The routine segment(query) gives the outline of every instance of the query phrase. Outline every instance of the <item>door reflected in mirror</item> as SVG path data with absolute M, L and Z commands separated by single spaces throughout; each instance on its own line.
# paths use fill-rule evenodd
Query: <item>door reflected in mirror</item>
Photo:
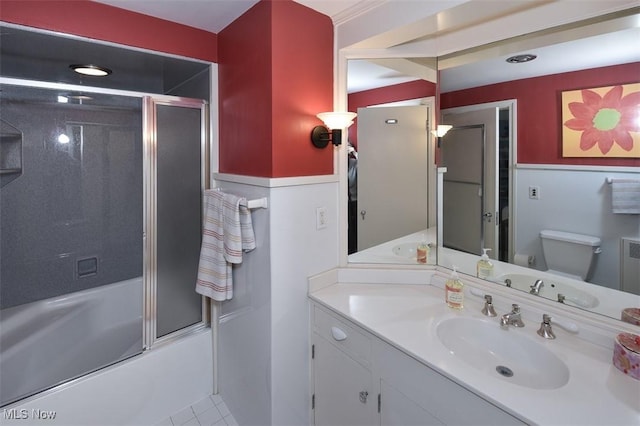
M 357 156 L 357 164 L 350 154 L 349 228 L 349 263 L 436 264 L 436 216 L 434 139 L 431 133 L 435 112 L 436 75 L 435 62 L 432 58 L 414 58 L 410 59 L 364 60 L 350 60 L 348 64 L 348 110 L 359 114 L 355 125 L 349 129 L 349 142 Z M 353 166 L 357 166 L 357 185 L 353 191 Z

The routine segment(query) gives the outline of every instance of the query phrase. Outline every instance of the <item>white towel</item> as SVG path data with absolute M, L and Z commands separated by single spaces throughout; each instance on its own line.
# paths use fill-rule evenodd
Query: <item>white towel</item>
M 640 214 L 640 180 L 626 179 L 613 179 L 611 183 L 612 187 L 612 209 L 614 214 Z
M 238 264 L 242 262 L 242 254 L 256 247 L 250 212 L 247 206 L 247 199 L 215 190 L 206 190 L 204 196 L 204 219 L 203 234 L 196 287 L 198 293 L 218 301 L 228 300 L 233 297 L 232 264 Z

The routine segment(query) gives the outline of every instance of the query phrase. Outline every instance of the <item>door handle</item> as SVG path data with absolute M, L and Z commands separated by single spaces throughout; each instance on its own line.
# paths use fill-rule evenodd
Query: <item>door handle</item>
M 363 209 L 363 210 L 360 211 L 360 213 L 363 221 L 365 218 L 366 212 L 367 211 Z
M 490 223 L 493 216 L 494 215 L 490 212 L 487 212 L 483 214 L 483 219 L 484 217 L 486 221 Z

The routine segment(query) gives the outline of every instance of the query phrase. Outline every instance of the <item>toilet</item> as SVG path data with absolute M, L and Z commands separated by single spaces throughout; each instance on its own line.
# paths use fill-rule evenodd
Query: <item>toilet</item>
M 600 246 L 601 242 L 600 238 L 592 236 L 553 230 L 542 230 L 540 233 L 543 253 L 549 272 L 579 280 L 588 282 L 591 277 L 597 254 L 601 252 Z

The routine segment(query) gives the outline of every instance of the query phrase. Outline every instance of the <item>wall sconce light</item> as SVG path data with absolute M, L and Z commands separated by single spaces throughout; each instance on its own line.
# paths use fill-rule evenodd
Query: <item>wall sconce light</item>
M 441 140 L 444 135 L 454 126 L 450 125 L 437 125 L 436 129 L 431 131 L 431 132 L 437 139 L 437 147 L 440 148 L 441 146 Z
M 324 112 L 316 115 L 320 119 L 324 122 L 325 126 L 316 126 L 312 129 L 311 136 L 311 140 L 314 146 L 318 148 L 325 148 L 330 141 L 336 146 L 341 145 L 342 133 L 342 129 L 346 129 L 353 124 L 353 120 L 358 114 L 351 112 Z

